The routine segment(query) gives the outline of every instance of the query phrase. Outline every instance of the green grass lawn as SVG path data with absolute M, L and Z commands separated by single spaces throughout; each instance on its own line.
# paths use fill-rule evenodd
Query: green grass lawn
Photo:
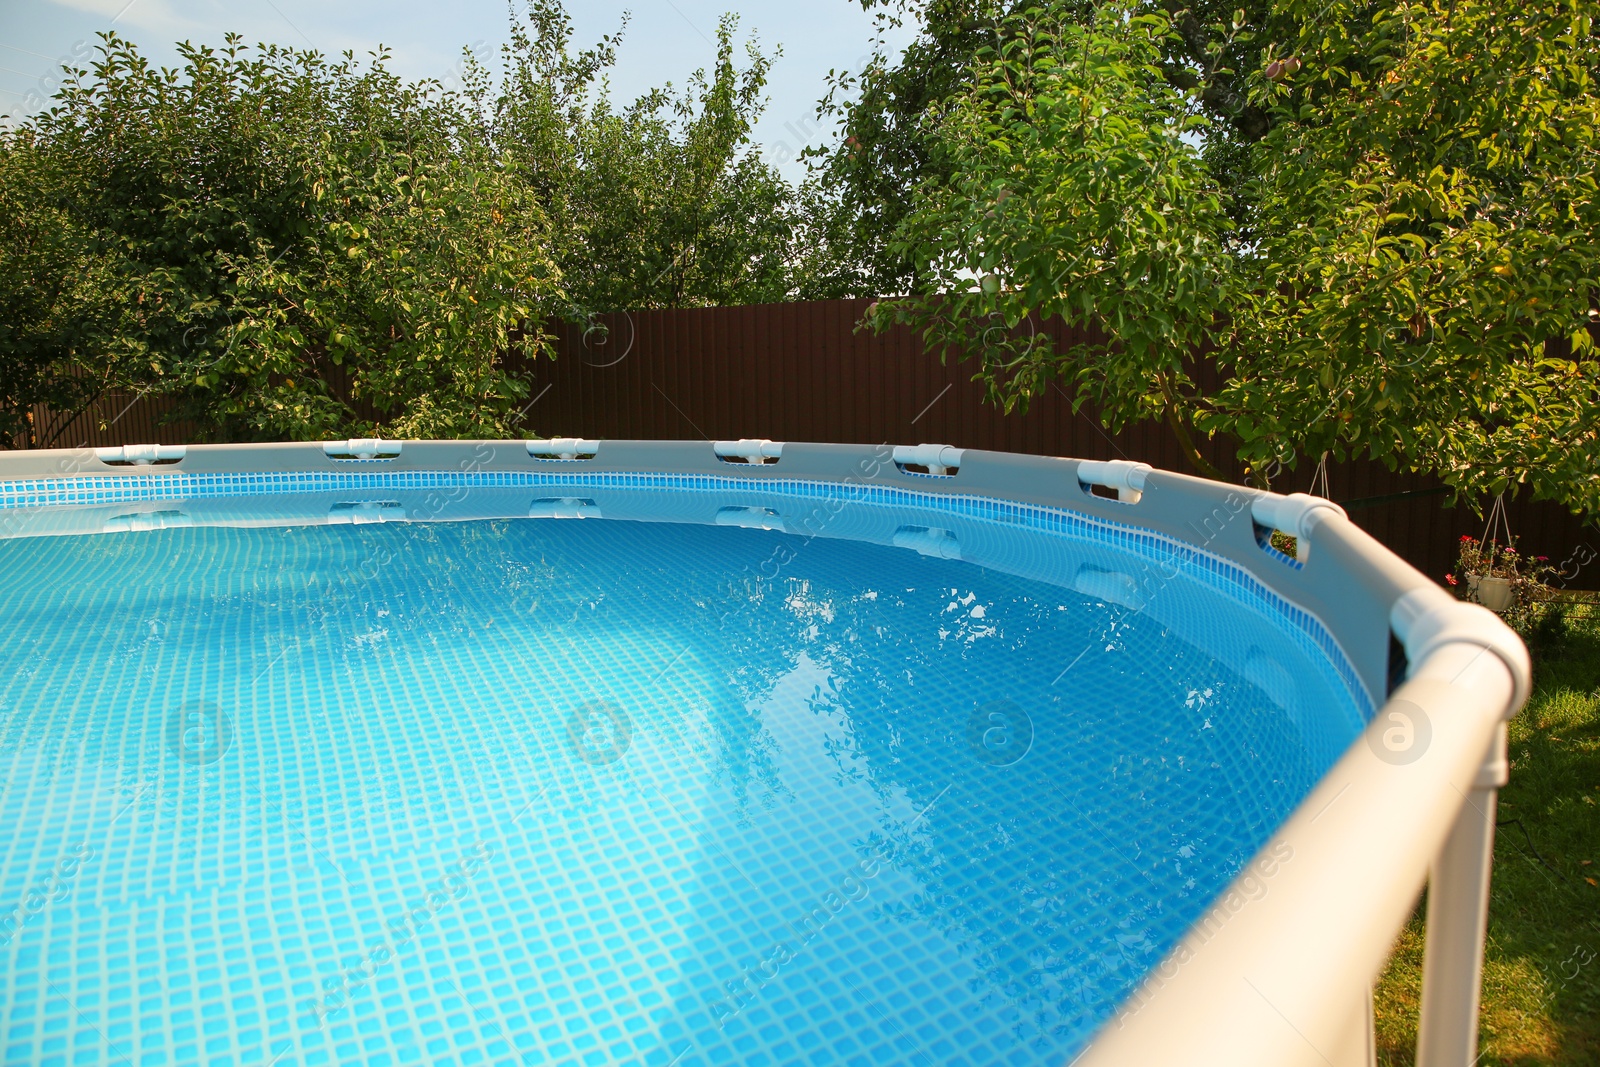
M 1535 659 L 1535 694 L 1510 727 L 1511 779 L 1500 799 L 1480 1030 L 1483 1067 L 1590 1066 L 1600 1064 L 1600 624 L 1591 619 L 1564 626 L 1545 625 L 1530 643 Z M 1422 970 L 1424 908 L 1421 904 L 1401 935 L 1376 991 L 1376 1022 L 1381 1065 L 1413 1064 Z

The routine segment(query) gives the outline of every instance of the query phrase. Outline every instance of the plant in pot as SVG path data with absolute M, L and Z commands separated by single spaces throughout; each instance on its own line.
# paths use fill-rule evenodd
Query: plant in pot
M 1519 552 L 1513 543 L 1502 546 L 1496 541 L 1464 535 L 1460 538 L 1456 571 L 1445 579 L 1451 586 L 1464 586 L 1466 597 L 1504 616 L 1514 628 L 1521 630 L 1531 623 L 1537 605 L 1549 599 L 1550 590 L 1545 581 L 1553 572 L 1545 557 L 1528 557 Z
M 1463 535 L 1458 543 L 1458 558 L 1455 574 L 1445 576 L 1451 586 L 1465 585 L 1465 597 L 1502 615 L 1515 630 L 1526 633 L 1535 622 L 1536 606 L 1550 599 L 1551 591 L 1545 580 L 1554 574 L 1545 557 L 1527 557 L 1519 552 L 1509 527 L 1504 497 L 1503 493 L 1497 495 L 1489 512 L 1485 529 L 1481 539 Z

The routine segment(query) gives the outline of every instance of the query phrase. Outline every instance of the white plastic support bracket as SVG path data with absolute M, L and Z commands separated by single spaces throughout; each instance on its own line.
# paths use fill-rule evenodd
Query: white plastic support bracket
M 1459 601 L 1440 588 L 1431 585 L 1414 588 L 1397 599 L 1390 611 L 1391 627 L 1404 648 L 1413 671 L 1436 651 L 1450 644 L 1470 645 L 1494 655 L 1504 662 L 1513 679 L 1513 694 L 1503 716 L 1508 720 L 1520 710 L 1531 692 L 1531 662 L 1525 646 L 1512 630 L 1494 613 L 1480 606 Z
M 787 527 L 783 518 L 772 508 L 756 506 L 727 506 L 719 509 L 714 517 L 714 525 L 779 532 L 787 532 Z
M 958 560 L 962 559 L 960 541 L 953 532 L 943 529 L 907 525 L 898 527 L 891 538 L 894 546 L 913 550 L 926 557 Z
M 1146 483 L 1146 477 L 1152 469 L 1150 464 L 1125 460 L 1085 461 L 1079 463 L 1077 473 L 1080 484 L 1085 487 L 1096 486 L 1115 490 L 1119 501 L 1126 503 L 1137 503 L 1141 499 Z
M 322 447 L 325 455 L 330 458 L 379 459 L 387 459 L 397 457 L 402 452 L 402 443 L 398 441 L 388 441 L 380 439 L 351 439 L 344 441 L 335 441 L 323 442 Z
M 1108 603 L 1117 605 L 1136 613 L 1143 610 L 1148 600 L 1145 592 L 1134 577 L 1124 572 L 1108 570 L 1088 564 L 1082 564 L 1076 573 L 1073 586 L 1076 591 Z
M 186 513 L 174 509 L 148 512 L 133 512 L 119 515 L 106 519 L 101 531 L 107 533 L 124 532 L 143 532 L 192 527 L 194 519 Z
M 1309 535 L 1318 524 L 1330 515 L 1347 518 L 1346 512 L 1338 505 L 1324 498 L 1298 492 L 1286 496 L 1264 492 L 1253 499 L 1251 507 L 1253 520 L 1262 527 L 1277 530 L 1296 539 L 1296 558 L 1303 563 L 1308 559 L 1310 550 Z
M 112 447 L 95 448 L 95 454 L 99 460 L 108 464 L 125 464 L 139 466 L 146 466 L 158 463 L 182 461 L 186 454 L 186 447 L 180 445 L 137 444 Z
M 582 458 L 591 458 L 599 451 L 599 441 L 570 438 L 558 438 L 546 440 L 527 440 L 525 444 L 527 452 L 532 457 L 541 459 L 576 460 Z
M 784 442 L 774 442 L 768 439 L 739 439 L 735 441 L 714 441 L 714 451 L 718 458 L 727 461 L 740 461 L 751 464 L 777 463 L 784 447 Z
M 405 507 L 398 501 L 364 500 L 339 502 L 331 506 L 326 521 L 330 525 L 359 525 L 406 519 Z
M 585 498 L 563 497 L 537 499 L 531 503 L 528 513 L 528 518 L 569 519 L 598 519 L 602 517 L 601 509 L 592 500 Z
M 964 450 L 946 445 L 925 443 L 914 446 L 901 445 L 894 447 L 892 460 L 903 469 L 907 465 L 924 466 L 930 475 L 949 476 L 951 471 L 960 467 Z

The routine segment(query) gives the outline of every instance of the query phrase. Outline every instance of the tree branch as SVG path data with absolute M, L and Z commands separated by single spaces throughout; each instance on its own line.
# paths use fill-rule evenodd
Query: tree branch
M 1179 414 L 1177 401 L 1165 374 L 1156 376 L 1165 404 L 1164 409 L 1168 422 L 1189 462 L 1202 476 L 1219 481 L 1226 480 L 1219 469 L 1212 464 L 1200 453 L 1186 424 Z

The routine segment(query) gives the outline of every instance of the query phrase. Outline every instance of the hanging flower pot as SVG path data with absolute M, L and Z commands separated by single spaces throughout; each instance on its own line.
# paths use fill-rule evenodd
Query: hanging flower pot
M 1515 599 L 1511 579 L 1498 576 L 1481 576 L 1475 583 L 1475 597 L 1481 605 L 1495 612 L 1504 612 L 1512 606 Z
M 1549 599 L 1551 592 L 1546 582 L 1553 571 L 1544 557 L 1526 557 L 1519 552 L 1506 522 L 1503 497 L 1496 498 L 1482 541 L 1467 534 L 1459 539 L 1456 573 L 1446 575 L 1446 582 L 1452 586 L 1466 584 L 1466 598 L 1502 615 L 1515 629 L 1524 630 L 1536 617 L 1539 604 Z

